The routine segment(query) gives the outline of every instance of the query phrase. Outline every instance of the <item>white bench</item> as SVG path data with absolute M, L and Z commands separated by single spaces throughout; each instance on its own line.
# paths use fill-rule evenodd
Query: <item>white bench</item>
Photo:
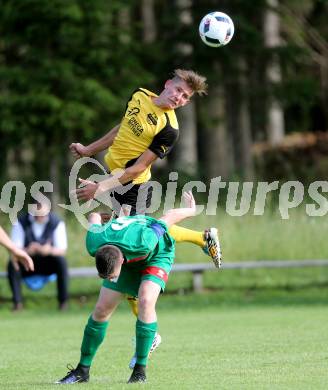
M 193 276 L 193 290 L 196 292 L 201 292 L 203 288 L 203 273 L 210 270 L 218 272 L 222 272 L 222 270 L 235 269 L 244 269 L 267 268 L 289 268 L 312 267 L 319 267 L 328 266 L 328 259 L 320 259 L 316 260 L 275 260 L 269 261 L 265 260 L 251 261 L 223 263 L 220 269 L 216 268 L 212 262 L 205 263 L 185 264 L 174 264 L 173 267 L 172 272 L 192 272 Z

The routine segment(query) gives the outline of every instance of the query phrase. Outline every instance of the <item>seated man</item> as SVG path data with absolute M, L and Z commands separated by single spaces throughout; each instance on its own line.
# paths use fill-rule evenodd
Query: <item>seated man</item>
M 112 315 L 126 293 L 132 296 L 138 296 L 138 317 L 136 323 L 136 350 L 137 360 L 128 383 L 146 382 L 146 367 L 149 354 L 157 329 L 157 318 L 155 308 L 159 294 L 164 291 L 174 259 L 175 249 L 175 242 L 168 232 L 170 226 L 188 217 L 194 216 L 196 211 L 195 201 L 191 193 L 185 193 L 184 198 L 187 204 L 186 208 L 169 210 L 163 217 L 158 220 L 144 215 L 121 217 L 101 226 L 101 216 L 95 213 L 91 214 L 91 226 L 87 234 L 86 243 L 87 249 L 91 256 L 95 257 L 96 267 L 100 277 L 104 279 L 97 304 L 85 327 L 79 364 L 62 379 L 55 383 L 62 384 L 71 384 L 89 381 L 90 366 L 98 348 L 104 339 L 111 315 Z
M 24 307 L 22 303 L 21 282 L 22 278 L 34 275 L 46 275 L 57 274 L 57 279 L 58 301 L 60 310 L 66 309 L 68 297 L 68 273 L 65 255 L 67 248 L 67 237 L 65 224 L 53 213 L 49 209 L 47 205 L 43 204 L 36 204 L 34 208 L 35 212 L 30 214 L 26 213 L 20 216 L 12 229 L 12 240 L 18 248 L 24 249 L 34 261 L 34 271 L 25 270 L 21 265 L 17 268 L 10 260 L 8 264 L 8 276 L 9 282 L 13 295 L 14 310 L 20 310 Z

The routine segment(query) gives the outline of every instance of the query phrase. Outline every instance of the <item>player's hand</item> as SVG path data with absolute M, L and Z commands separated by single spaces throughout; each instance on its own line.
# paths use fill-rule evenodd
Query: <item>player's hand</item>
M 88 218 L 88 222 L 91 224 L 95 224 L 99 225 L 103 224 L 102 219 L 102 214 L 94 212 L 93 212 L 89 214 Z
M 187 208 L 189 208 L 192 216 L 194 216 L 196 213 L 196 204 L 195 200 L 191 191 L 187 191 L 189 192 L 184 192 L 182 196 L 183 196 L 184 201 Z
M 18 262 L 20 262 L 24 267 L 26 271 L 34 271 L 34 265 L 33 261 L 29 255 L 24 251 L 18 248 L 15 248 L 12 252 L 12 256 L 11 260 L 15 270 L 18 271 L 19 269 Z
M 87 147 L 82 144 L 78 143 L 73 143 L 68 147 L 75 158 L 87 157 L 89 156 L 88 152 Z
M 86 180 L 79 178 L 80 183 L 80 187 L 75 190 L 76 195 L 78 200 L 85 200 L 83 201 L 91 200 L 93 199 L 97 190 L 99 186 L 99 184 L 89 180 Z

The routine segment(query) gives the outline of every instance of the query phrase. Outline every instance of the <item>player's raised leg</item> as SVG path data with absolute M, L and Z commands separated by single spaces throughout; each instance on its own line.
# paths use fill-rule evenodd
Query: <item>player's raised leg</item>
M 107 288 L 102 287 L 93 313 L 89 318 L 84 330 L 84 334 L 81 346 L 81 355 L 79 363 L 76 368 L 68 367 L 69 371 L 66 376 L 56 382 L 56 384 L 71 384 L 84 382 L 88 382 L 89 378 L 89 371 L 93 360 L 99 347 L 103 341 L 109 324 L 109 319 L 122 299 L 122 294 Z
M 218 234 L 218 230 L 215 228 L 209 228 L 204 231 L 196 231 L 189 229 L 176 225 L 172 225 L 169 229 L 170 235 L 174 238 L 177 243 L 182 242 L 188 242 L 193 243 L 201 247 L 205 253 L 211 257 L 216 267 L 220 268 L 221 264 L 222 256 L 220 244 Z

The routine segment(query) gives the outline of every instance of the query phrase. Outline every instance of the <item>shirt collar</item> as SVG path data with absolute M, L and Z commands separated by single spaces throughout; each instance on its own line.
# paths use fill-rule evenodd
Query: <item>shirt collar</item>
M 41 224 L 40 222 L 36 221 L 34 216 L 30 214 L 28 214 L 29 221 L 32 223 L 40 225 L 44 225 L 48 223 L 49 221 L 49 217 L 48 215 L 45 219 Z

